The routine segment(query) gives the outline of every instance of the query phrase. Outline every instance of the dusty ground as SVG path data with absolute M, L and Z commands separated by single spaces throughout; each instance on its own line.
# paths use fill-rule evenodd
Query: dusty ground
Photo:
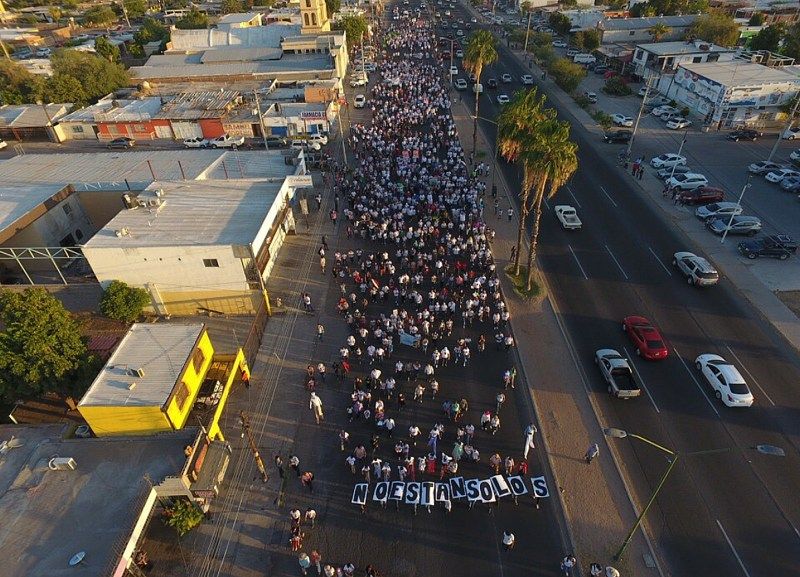
M 778 291 L 777 294 L 778 298 L 788 307 L 800 318 L 800 291 Z

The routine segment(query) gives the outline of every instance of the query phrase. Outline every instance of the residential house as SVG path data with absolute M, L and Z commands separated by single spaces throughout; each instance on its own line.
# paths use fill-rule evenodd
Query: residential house
M 309 134 L 326 133 L 330 132 L 330 123 L 336 117 L 337 105 L 333 102 L 315 104 L 307 103 L 275 103 L 263 114 L 263 121 L 265 126 L 273 135 L 290 136 Z
M 729 62 L 735 58 L 736 54 L 735 50 L 716 45 L 702 40 L 690 40 L 688 41 L 677 41 L 639 44 L 634 52 L 633 59 L 633 64 L 636 74 L 644 77 L 646 69 L 659 74 L 672 72 L 682 63 Z
M 245 28 L 262 25 L 262 16 L 260 12 L 251 12 L 249 13 L 232 13 L 221 16 L 217 22 L 217 29 L 227 31 L 236 28 Z
M 9 142 L 13 142 L 50 140 L 56 142 L 64 140 L 62 132 L 57 125 L 60 119 L 68 113 L 73 106 L 70 102 L 62 104 L 39 104 L 5 105 L 0 106 L 0 138 Z
M 660 39 L 666 41 L 679 40 L 683 38 L 692 24 L 697 19 L 697 15 L 682 15 L 680 16 L 668 16 L 633 18 L 604 18 L 597 24 L 597 28 L 601 33 L 603 44 L 620 43 L 639 43 L 645 41 L 652 42 L 651 28 L 659 23 L 667 26 L 668 32 Z
M 111 108 L 103 109 L 99 108 L 93 113 L 98 139 L 103 140 L 109 140 L 121 137 L 128 137 L 138 140 L 150 140 L 158 138 L 171 138 L 172 134 L 169 121 L 155 118 L 161 108 L 162 102 L 160 97 L 145 97 L 137 99 L 121 99 L 113 100 Z

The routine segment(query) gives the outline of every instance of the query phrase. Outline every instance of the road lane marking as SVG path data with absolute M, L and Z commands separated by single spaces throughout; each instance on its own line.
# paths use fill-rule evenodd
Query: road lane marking
M 655 401 L 649 390 L 646 386 L 644 380 L 641 376 L 641 374 L 636 366 L 633 362 L 631 356 L 628 352 L 626 347 L 623 348 L 625 355 L 636 374 L 642 387 L 645 391 L 647 395 L 650 399 L 657 413 L 660 413 L 660 410 Z
M 569 185 L 566 186 L 566 187 L 570 195 L 573 199 L 577 206 L 582 209 L 582 207 L 580 203 L 576 197 L 575 196 Z
M 697 379 L 692 371 L 686 363 L 676 348 L 673 345 L 673 350 L 678 358 L 686 369 L 690 376 L 697 386 L 701 393 L 717 416 L 720 417 L 720 413 L 718 411 L 716 407 L 708 396 L 700 383 Z
M 589 279 L 584 270 L 574 251 L 571 246 L 568 243 L 568 247 L 583 276 L 585 280 L 589 280 Z
M 659 263 L 669 276 L 673 276 L 671 271 L 663 262 L 653 250 L 651 247 L 648 247 L 649 250 L 654 257 Z
M 618 207 L 617 203 L 614 200 L 607 192 L 602 185 L 599 188 L 613 205 L 616 209 Z
M 753 375 L 730 347 L 726 345 L 727 349 L 736 360 L 745 372 L 746 372 L 753 382 L 769 401 L 774 407 L 776 404 L 761 386 Z
M 548 211 L 550 210 L 550 206 L 546 198 L 542 200 L 544 200 L 544 203 Z
M 607 251 L 616 264 L 619 269 L 626 280 L 630 280 L 628 276 L 615 256 L 611 250 L 608 246 L 609 245 L 604 245 Z
M 724 528 L 719 520 L 715 520 L 724 537 L 734 555 L 738 562 L 742 570 L 746 577 L 751 577 L 740 556 L 733 545 Z

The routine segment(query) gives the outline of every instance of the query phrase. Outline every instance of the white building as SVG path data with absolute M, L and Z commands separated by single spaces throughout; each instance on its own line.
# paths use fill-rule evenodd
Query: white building
M 716 123 L 720 128 L 742 125 L 763 126 L 774 124 L 781 112 L 781 107 L 795 97 L 800 89 L 800 78 L 788 71 L 742 60 L 728 62 L 686 63 L 679 65 L 675 73 L 661 76 L 658 85 L 658 91 L 682 105 L 689 108 L 695 113 L 705 117 L 708 123 Z
M 697 15 L 678 15 L 674 16 L 667 16 L 632 18 L 604 18 L 596 26 L 601 32 L 603 44 L 616 43 L 636 43 L 652 41 L 651 28 L 658 24 L 663 24 L 668 28 L 668 32 L 664 35 L 663 40 L 668 41 L 682 39 L 688 30 L 697 18 Z
M 336 116 L 336 107 L 333 102 L 321 103 L 293 103 L 282 102 L 272 104 L 263 115 L 263 121 L 270 134 L 290 137 L 295 135 L 325 133 L 330 132 L 330 123 Z
M 672 72 L 681 64 L 686 63 L 725 62 L 732 61 L 737 53 L 733 50 L 700 40 L 692 41 L 679 41 L 638 44 L 635 50 L 632 61 L 637 75 L 645 76 L 645 69 L 659 73 Z

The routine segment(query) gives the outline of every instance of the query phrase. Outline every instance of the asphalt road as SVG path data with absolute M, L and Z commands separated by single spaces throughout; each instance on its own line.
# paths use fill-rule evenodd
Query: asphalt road
M 708 290 L 693 289 L 670 265 L 672 252 L 693 247 L 639 195 L 615 163 L 616 148 L 589 141 L 568 111 L 560 110 L 561 116 L 573 122 L 573 135 L 579 146 L 580 170 L 543 212 L 540 261 L 571 342 L 582 363 L 582 371 L 602 405 L 601 421 L 640 434 L 680 452 L 733 447 L 730 453 L 693 458 L 688 456 L 677 466 L 648 517 L 657 550 L 673 575 L 745 575 L 749 577 L 797 574 L 800 555 L 800 502 L 796 497 L 800 488 L 800 402 L 797 395 L 800 372 L 797 356 L 727 280 Z M 734 410 L 721 405 L 693 365 L 698 353 L 716 352 L 738 366 L 752 388 L 757 403 L 750 409 Z M 648 393 L 634 401 L 618 401 L 607 397 L 592 361 L 594 351 L 607 346 L 628 353 Z M 634 482 L 639 503 L 645 503 L 668 464 L 665 454 L 643 443 L 617 441 L 622 444 L 623 468 Z M 621 329 L 621 318 L 633 314 L 645 315 L 659 327 L 670 345 L 670 358 L 654 364 L 638 359 Z M 550 209 L 556 202 L 575 205 L 585 225 L 581 232 L 562 231 Z M 484 71 L 484 79 L 507 72 L 515 78 L 514 89 L 521 89 L 517 79 L 525 72 L 503 47 L 500 62 Z M 749 449 L 758 444 L 773 444 L 786 449 L 787 458 L 767 457 Z M 483 96 L 480 116 L 493 118 L 499 110 L 495 100 Z M 512 188 L 520 181 L 517 168 L 500 163 Z M 481 120 L 481 128 L 494 139 L 494 124 Z M 459 16 L 472 17 L 459 5 Z

